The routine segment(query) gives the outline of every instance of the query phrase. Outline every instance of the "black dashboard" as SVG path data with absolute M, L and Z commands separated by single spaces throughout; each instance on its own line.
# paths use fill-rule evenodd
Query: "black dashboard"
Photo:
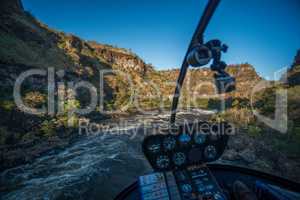
M 297 192 L 300 194 L 299 187 L 300 189 L 300 185 L 299 183 L 276 176 L 259 171 L 256 171 L 252 169 L 235 166 L 231 165 L 219 164 L 210 164 L 212 163 L 206 165 L 208 169 L 211 173 L 216 179 L 216 181 L 221 189 L 229 192 L 229 199 L 234 199 L 231 191 L 233 183 L 237 180 L 243 181 L 245 183 L 254 191 L 256 182 L 259 181 L 269 184 L 275 185 L 285 190 L 293 192 Z M 137 181 L 122 191 L 114 200 L 141 200 L 141 184 Z M 184 189 L 189 187 L 183 186 Z M 167 175 L 167 180 L 170 179 Z M 179 188 L 181 188 L 178 183 Z M 159 197 L 155 199 L 160 199 Z
M 157 171 L 164 171 L 182 169 L 188 166 L 196 164 L 200 164 L 215 161 L 221 156 L 225 149 L 228 139 L 228 135 L 233 134 L 234 130 L 229 124 L 224 122 L 220 123 L 211 123 L 204 121 L 196 123 L 191 123 L 182 125 L 174 129 L 170 129 L 164 133 L 149 136 L 144 139 L 142 147 L 145 155 L 152 167 Z
M 144 154 L 154 169 L 153 173 L 140 176 L 137 183 L 120 194 L 116 199 L 158 200 L 226 200 L 233 199 L 232 186 L 236 180 L 241 180 L 249 186 L 252 191 L 257 191 L 261 196 L 265 196 L 265 189 L 261 190 L 261 186 L 257 187 L 259 181 L 267 187 L 279 186 L 283 192 L 283 188 L 288 189 L 286 193 L 293 190 L 298 192 L 299 188 L 299 184 L 277 177 L 260 172 L 235 166 L 229 166 L 217 164 L 210 164 L 210 162 L 216 161 L 223 153 L 226 147 L 229 136 L 235 133 L 234 128 L 229 124 L 225 122 L 219 123 L 210 123 L 202 120 L 201 122 L 185 124 L 177 127 L 172 127 L 155 135 L 148 136 L 144 139 L 142 147 Z
M 205 121 L 201 121 L 196 123 L 188 123 L 175 127 L 171 127 L 165 132 L 158 134 L 149 136 L 144 139 L 142 147 L 145 155 L 151 165 L 156 172 L 144 176 L 140 176 L 139 180 L 141 200 L 171 199 L 178 200 L 192 199 L 215 200 L 227 200 L 214 177 L 204 163 L 211 162 L 217 160 L 223 153 L 226 147 L 229 135 L 234 133 L 234 129 L 227 123 L 210 123 Z

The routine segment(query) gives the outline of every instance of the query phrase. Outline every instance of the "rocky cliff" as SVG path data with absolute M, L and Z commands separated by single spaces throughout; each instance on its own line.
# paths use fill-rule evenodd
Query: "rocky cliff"
M 10 82 L 10 91 L 15 78 L 23 71 L 32 68 L 54 68 L 56 71 L 62 69 L 66 71 L 65 81 L 70 80 L 87 80 L 91 82 L 95 85 L 99 85 L 99 71 L 103 69 L 119 70 L 133 77 L 133 83 L 138 84 L 148 73 L 153 71 L 152 67 L 146 64 L 136 55 L 125 49 L 118 48 L 93 42 L 89 42 L 81 39 L 74 35 L 56 31 L 50 28 L 36 19 L 29 13 L 23 10 L 22 2 L 18 0 L 13 0 L 9 1 L 1 1 L 1 10 L 4 11 L 0 13 L 0 59 L 2 76 L 1 78 L 3 86 L 7 87 Z M 104 89 L 106 94 L 106 98 L 111 101 L 114 97 L 118 98 L 117 92 L 125 90 L 121 87 L 125 85 L 117 80 L 118 74 L 113 77 L 106 78 L 104 84 Z M 36 85 L 34 82 L 30 85 Z
M 298 50 L 296 55 L 295 56 L 292 66 L 290 68 L 287 73 L 287 80 L 289 85 L 291 86 L 300 85 L 300 50 Z
M 252 65 L 245 63 L 246 64 L 229 65 L 226 71 L 236 78 L 237 87 L 235 92 L 231 93 L 230 96 L 241 97 L 248 97 L 250 94 L 252 88 L 261 78 L 257 73 Z M 200 69 L 190 69 L 187 75 L 186 80 L 187 88 L 191 92 L 196 92 L 200 95 L 211 95 L 216 94 L 214 87 L 214 72 L 207 68 L 202 68 Z M 179 73 L 178 69 L 173 70 L 159 71 L 164 78 L 165 82 L 170 81 L 175 81 Z M 211 83 L 201 87 L 202 82 Z M 167 92 L 168 94 L 172 94 L 173 90 Z
M 123 104 L 128 100 L 128 92 L 133 87 L 135 92 L 139 89 L 139 98 L 143 105 L 141 106 L 148 106 L 153 103 L 148 102 L 147 98 L 154 95 L 169 99 L 173 93 L 174 89 L 174 85 L 167 84 L 169 81 L 175 83 L 178 74 L 178 70 L 161 71 L 155 71 L 151 65 L 147 64 L 135 54 L 128 50 L 81 39 L 74 35 L 56 31 L 50 28 L 36 19 L 29 13 L 24 10 L 20 0 L 12 0 L 2 4 L 1 9 L 8 12 L 1 12 L 0 17 L 0 58 L 2 75 L 5 77 L 2 82 L 9 83 L 15 83 L 11 77 L 16 77 L 22 71 L 29 68 L 47 68 L 51 67 L 57 70 L 64 69 L 67 73 L 65 80 L 87 80 L 98 86 L 99 70 L 106 69 L 123 72 L 131 77 L 132 85 L 129 85 L 128 80 L 124 79 L 124 75 L 116 73 L 112 76 L 106 76 L 104 86 L 107 102 L 117 107 Z M 257 74 L 252 66 L 248 64 L 233 65 L 228 68 L 229 73 L 237 77 L 237 92 L 233 95 L 246 96 L 249 90 L 260 78 Z M 186 88 L 187 91 L 194 91 L 197 84 L 202 81 L 213 81 L 213 73 L 207 69 L 194 69 L 189 72 L 187 79 L 190 83 L 191 88 Z M 209 94 L 213 92 L 213 88 L 207 87 L 201 89 L 200 93 Z M 10 74 L 8 80 L 6 71 L 10 73 L 14 70 L 14 75 Z M 182 95 L 188 95 L 185 91 Z M 31 85 L 36 85 L 37 82 Z
M 25 10 L 23 10 L 23 6 L 21 0 L 2 0 L 0 1 L 1 5 L 0 9 L 1 13 L 21 13 Z
M 293 66 L 297 66 L 300 65 L 300 48 L 297 52 L 297 53 L 294 59 Z

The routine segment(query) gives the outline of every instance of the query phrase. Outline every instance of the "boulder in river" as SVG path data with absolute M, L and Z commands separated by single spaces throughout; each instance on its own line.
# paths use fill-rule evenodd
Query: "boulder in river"
M 243 151 L 239 153 L 239 157 L 244 161 L 248 163 L 252 163 L 256 161 L 256 158 L 255 151 L 253 151 L 249 149 L 247 149 L 243 150 Z

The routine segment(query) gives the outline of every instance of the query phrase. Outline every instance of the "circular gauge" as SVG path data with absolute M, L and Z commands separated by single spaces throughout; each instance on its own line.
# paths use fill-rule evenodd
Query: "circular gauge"
M 188 144 L 191 140 L 191 136 L 188 134 L 184 133 L 179 136 L 179 140 L 181 144 Z
M 173 157 L 173 161 L 175 164 L 175 165 L 179 166 L 183 165 L 186 161 L 186 157 L 184 153 L 180 152 L 178 152 L 174 154 Z
M 201 132 L 199 132 L 195 134 L 194 137 L 194 141 L 195 143 L 200 145 L 205 143 L 206 139 L 206 137 L 205 133 Z
M 156 166 L 161 169 L 164 169 L 169 167 L 170 161 L 168 157 L 169 156 L 163 155 L 161 155 L 157 157 L 156 162 Z
M 192 191 L 192 186 L 189 184 L 184 184 L 180 186 L 182 187 L 181 188 L 182 192 L 187 193 L 191 193 Z
M 163 141 L 163 147 L 167 150 L 169 151 L 175 149 L 176 145 L 176 138 L 173 136 L 167 136 Z
M 227 199 L 223 196 L 224 195 L 219 192 L 218 192 L 214 194 L 214 199 L 217 200 L 224 200 Z
M 146 146 L 147 150 L 151 152 L 152 153 L 158 153 L 161 149 L 161 143 L 159 138 L 151 138 L 153 139 L 149 140 Z
M 213 145 L 210 145 L 206 147 L 204 151 L 204 155 L 207 159 L 211 160 L 216 158 L 217 154 L 217 150 L 216 149 Z

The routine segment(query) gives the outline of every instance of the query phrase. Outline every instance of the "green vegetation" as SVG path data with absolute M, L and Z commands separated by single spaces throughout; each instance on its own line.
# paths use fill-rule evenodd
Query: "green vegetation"
M 8 132 L 4 127 L 0 127 L 0 145 L 4 145 L 8 143 L 8 141 L 7 141 L 9 137 Z
M 262 134 L 262 130 L 259 126 L 255 125 L 248 125 L 248 134 L 253 137 L 257 137 L 261 135 Z
M 249 100 L 244 98 L 235 98 L 233 99 L 231 107 L 224 112 L 213 116 L 212 120 L 225 120 L 233 123 L 240 128 L 246 130 L 245 132 L 251 137 L 257 137 L 263 140 L 268 141 L 274 149 L 278 151 L 283 152 L 288 156 L 295 156 L 299 155 L 300 151 L 300 119 L 299 115 L 300 111 L 300 86 L 298 85 L 294 86 L 278 85 L 265 89 L 256 94 L 254 101 L 254 108 L 262 114 L 271 118 L 274 117 L 275 108 L 276 100 L 276 92 L 277 92 L 283 89 L 287 89 L 288 99 L 288 121 L 289 119 L 288 128 L 288 132 L 285 134 L 280 133 L 266 126 L 257 120 L 251 110 Z
M 13 101 L 5 100 L 1 101 L 0 102 L 0 109 L 2 109 L 7 112 L 8 112 L 12 111 L 15 107 L 15 105 Z
M 227 121 L 234 124 L 239 128 L 247 128 L 248 126 L 249 125 L 255 122 L 255 119 L 253 114 L 250 109 L 244 108 L 239 109 L 235 108 L 230 108 L 225 111 L 217 114 L 212 117 L 212 120 L 223 121 Z
M 36 91 L 34 92 L 30 92 L 26 93 L 25 98 L 24 96 L 24 101 L 29 107 L 34 108 L 39 108 L 43 106 L 44 104 L 45 106 L 46 100 L 47 98 L 45 94 L 41 94 L 41 93 Z
M 42 122 L 40 130 L 43 136 L 50 137 L 54 136 L 55 134 L 56 136 L 55 124 L 54 120 L 46 120 Z

